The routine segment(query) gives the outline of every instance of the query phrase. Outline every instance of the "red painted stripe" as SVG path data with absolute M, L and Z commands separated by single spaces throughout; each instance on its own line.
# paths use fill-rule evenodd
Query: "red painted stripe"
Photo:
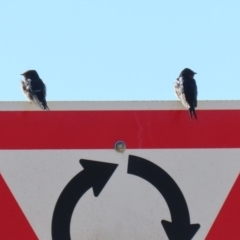
M 0 239 L 3 240 L 15 240 L 19 239 L 34 240 L 38 240 L 38 239 L 34 232 L 23 213 L 11 192 L 0 174 L 0 195 L 1 193 L 0 202 L 0 206 L 1 212 L 0 210 L 1 216 Z
M 40 111 L 22 111 L 0 112 L 0 149 L 112 149 L 117 140 L 122 140 L 126 142 L 127 148 L 137 149 L 142 148 L 148 149 L 159 148 L 240 148 L 240 110 L 197 110 L 198 120 L 190 120 L 188 110 L 182 111 L 158 110 L 138 111 L 52 111 L 48 112 Z
M 240 175 L 239 175 L 226 200 L 215 221 L 208 234 L 206 238 L 206 240 L 239 240 L 240 238 L 240 231 L 239 227 L 240 221 Z

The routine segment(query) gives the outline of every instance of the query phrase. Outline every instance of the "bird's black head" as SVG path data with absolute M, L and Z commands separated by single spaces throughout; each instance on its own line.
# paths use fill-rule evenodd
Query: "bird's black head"
M 195 72 L 192 70 L 188 68 L 186 68 L 181 71 L 183 72 L 181 72 L 179 77 L 189 77 L 193 78 L 196 73 L 197 72 Z
M 27 71 L 26 71 L 20 75 L 22 75 L 26 78 L 24 79 L 30 79 L 39 78 L 39 77 L 38 73 L 34 70 L 29 70 Z

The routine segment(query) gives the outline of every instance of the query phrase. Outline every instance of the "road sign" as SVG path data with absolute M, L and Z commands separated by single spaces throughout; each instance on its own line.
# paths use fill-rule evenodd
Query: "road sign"
M 82 239 L 156 239 L 233 240 L 240 239 L 238 224 L 240 220 L 240 195 L 239 178 L 240 162 L 240 142 L 239 138 L 240 102 L 200 102 L 198 110 L 198 120 L 190 120 L 187 111 L 182 109 L 178 102 L 64 102 L 49 103 L 51 112 L 37 111 L 29 103 L 0 103 L 0 131 L 2 137 L 0 141 L 0 186 L 1 196 L 0 205 L 2 209 L 0 239 L 51 239 L 55 240 Z M 113 149 L 116 141 L 123 141 L 126 145 L 126 151 L 120 152 Z

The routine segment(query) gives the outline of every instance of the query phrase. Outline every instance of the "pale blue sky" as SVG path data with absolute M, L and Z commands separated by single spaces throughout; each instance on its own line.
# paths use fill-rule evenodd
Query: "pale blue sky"
M 188 67 L 197 72 L 196 78 L 199 91 L 199 100 L 224 99 L 240 99 L 239 91 L 240 65 L 240 0 L 196 0 L 178 0 L 172 1 L 152 0 L 22 0 L 6 0 L 0 2 L 0 59 L 1 77 L 0 100 L 26 100 L 20 89 L 21 72 L 30 69 L 36 69 L 47 86 L 47 100 L 176 100 L 173 88 L 173 83 L 183 68 Z

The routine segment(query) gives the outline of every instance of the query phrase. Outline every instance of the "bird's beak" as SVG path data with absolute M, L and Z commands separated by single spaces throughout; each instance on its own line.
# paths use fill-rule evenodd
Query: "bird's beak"
M 25 75 L 23 74 L 19 74 L 23 76 Z

